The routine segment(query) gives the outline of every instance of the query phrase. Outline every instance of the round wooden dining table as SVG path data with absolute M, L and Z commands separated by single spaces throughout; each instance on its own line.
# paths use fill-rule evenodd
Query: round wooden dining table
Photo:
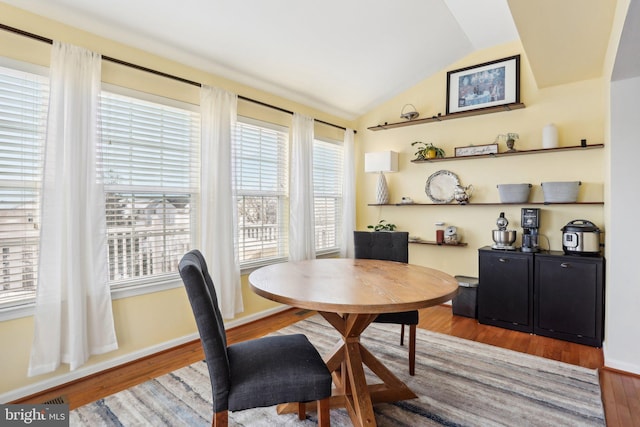
M 391 313 L 426 308 L 451 300 L 458 293 L 458 283 L 455 278 L 443 272 L 427 267 L 390 261 L 363 259 L 333 258 L 274 264 L 254 270 L 249 276 L 249 283 L 255 293 L 268 299 L 292 306 L 316 311 L 341 334 L 342 339 L 329 354 L 324 356 L 324 360 L 333 376 L 334 388 L 330 407 L 345 407 L 354 426 L 376 426 L 372 403 L 406 400 L 417 397 L 406 385 L 382 364 L 360 341 L 361 334 L 380 313 Z M 367 384 L 365 376 L 365 365 L 383 382 L 378 384 Z M 297 410 L 296 406 L 292 404 L 278 407 L 280 413 Z

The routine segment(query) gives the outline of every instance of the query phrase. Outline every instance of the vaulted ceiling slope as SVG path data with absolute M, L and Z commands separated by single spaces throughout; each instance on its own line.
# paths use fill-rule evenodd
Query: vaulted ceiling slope
M 318 2 L 291 0 L 120 0 L 100 1 L 74 0 L 0 0 L 6 3 L 93 33 L 233 80 L 292 100 L 346 119 L 354 119 L 474 51 L 521 39 L 538 85 L 542 87 L 600 76 L 616 0 L 402 0 L 325 0 Z
M 538 87 L 542 88 L 555 85 L 568 83 L 602 76 L 606 52 L 610 37 L 617 0 L 538 0 L 534 1 L 524 0 L 507 0 Z

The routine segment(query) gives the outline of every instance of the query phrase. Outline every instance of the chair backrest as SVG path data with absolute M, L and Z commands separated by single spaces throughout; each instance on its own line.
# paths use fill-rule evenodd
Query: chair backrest
M 354 240 L 355 258 L 386 260 L 408 263 L 408 232 L 376 232 L 354 231 Z
M 213 282 L 208 272 L 207 266 L 203 256 L 198 250 L 192 250 L 183 256 L 179 264 L 179 271 L 185 287 L 194 315 L 201 339 L 209 372 L 212 388 L 214 412 L 220 412 L 228 409 L 228 397 L 230 386 L 230 372 L 227 351 L 227 344 L 226 333 Z

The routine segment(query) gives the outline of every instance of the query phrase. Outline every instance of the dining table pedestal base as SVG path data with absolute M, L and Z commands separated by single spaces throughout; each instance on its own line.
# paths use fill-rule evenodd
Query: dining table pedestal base
M 333 377 L 334 387 L 330 403 L 331 408 L 345 408 L 354 426 L 360 427 L 369 426 L 377 426 L 373 410 L 373 403 L 391 402 L 416 398 L 416 394 L 412 391 L 374 356 L 360 341 L 361 334 L 378 315 L 374 314 L 350 313 L 340 314 L 329 312 L 318 312 L 341 334 L 342 339 L 324 359 Z M 298 403 L 278 405 L 278 413 L 298 412 Z M 364 365 L 383 382 L 369 385 L 366 380 Z

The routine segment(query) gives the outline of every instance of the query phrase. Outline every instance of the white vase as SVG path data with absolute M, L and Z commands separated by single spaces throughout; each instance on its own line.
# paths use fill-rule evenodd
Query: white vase
M 543 129 L 543 133 L 542 144 L 544 149 L 554 148 L 558 147 L 558 132 L 557 127 L 552 123 L 548 123 Z
M 389 201 L 389 194 L 386 180 L 383 172 L 380 171 L 377 186 L 377 191 L 376 204 L 387 204 Z

